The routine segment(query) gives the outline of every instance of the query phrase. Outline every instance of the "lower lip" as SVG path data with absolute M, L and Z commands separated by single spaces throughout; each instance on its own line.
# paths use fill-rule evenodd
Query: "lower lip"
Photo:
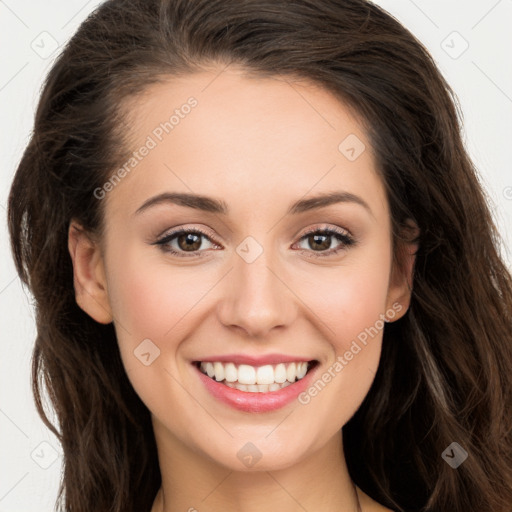
M 309 386 L 317 369 L 318 364 L 313 368 L 300 380 L 278 391 L 264 393 L 256 392 L 245 392 L 225 385 L 209 377 L 200 371 L 196 364 L 192 364 L 207 389 L 216 399 L 236 409 L 246 412 L 260 413 L 273 411 L 282 408 L 297 399 L 299 394 L 306 390 Z

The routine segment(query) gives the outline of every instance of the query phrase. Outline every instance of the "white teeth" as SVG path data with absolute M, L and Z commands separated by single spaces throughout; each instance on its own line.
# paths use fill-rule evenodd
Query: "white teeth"
M 249 385 L 252 384 L 256 384 L 256 371 L 254 367 L 247 365 L 240 365 L 238 368 L 238 382 L 241 384 L 245 384 Z
M 287 381 L 281 384 L 275 383 L 268 385 L 264 384 L 250 385 L 228 382 L 224 381 L 224 384 L 229 387 L 243 391 L 250 392 L 255 392 L 266 393 L 270 391 L 277 391 L 292 384 Z
M 230 362 L 226 363 L 218 362 L 201 362 L 200 367 L 201 371 L 210 377 L 229 386 L 243 391 L 254 392 L 261 392 L 276 391 L 301 379 L 306 375 L 308 368 L 308 363 L 304 362 L 280 363 L 276 365 L 265 365 L 257 367 L 249 365 L 242 364 L 237 367 L 234 363 Z
M 286 367 L 283 363 L 279 363 L 276 367 L 274 371 L 274 381 L 277 383 L 283 383 L 287 381 L 287 374 Z
M 258 384 L 270 384 L 274 383 L 274 368 L 270 365 L 266 365 L 257 368 L 256 375 L 256 380 Z
M 209 377 L 213 378 L 215 374 L 214 367 L 212 363 L 208 362 L 207 364 L 206 362 L 206 372 Z
M 238 377 L 238 372 L 235 365 L 232 363 L 228 363 L 224 366 L 225 372 L 225 378 L 227 382 L 233 382 L 237 381 Z
M 307 363 L 299 363 L 297 370 L 297 378 L 300 379 L 301 379 L 306 375 L 307 371 Z
M 293 382 L 295 381 L 296 373 L 296 367 L 295 363 L 292 363 L 288 365 L 287 370 L 287 379 L 289 382 Z
M 225 378 L 224 366 L 219 362 L 215 362 L 214 365 L 215 376 L 215 380 L 220 381 L 224 380 Z

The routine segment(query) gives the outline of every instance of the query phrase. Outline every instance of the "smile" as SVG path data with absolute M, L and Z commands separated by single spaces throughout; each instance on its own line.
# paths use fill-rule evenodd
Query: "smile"
M 241 364 L 237 365 L 232 362 L 217 362 L 200 362 L 196 363 L 200 371 L 212 379 L 229 387 L 244 392 L 261 393 L 276 392 L 304 378 L 310 368 L 314 365 L 314 361 L 308 362 L 298 362 L 280 363 L 272 365 L 254 366 L 246 364 Z

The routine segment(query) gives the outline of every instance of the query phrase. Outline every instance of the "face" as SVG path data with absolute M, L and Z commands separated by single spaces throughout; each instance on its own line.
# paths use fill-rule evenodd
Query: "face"
M 105 206 L 105 231 L 99 244 L 90 243 L 70 233 L 70 249 L 74 262 L 78 304 L 99 322 L 114 322 L 123 363 L 133 387 L 152 414 L 157 441 L 171 450 L 181 450 L 235 470 L 251 470 L 245 455 L 261 456 L 257 469 L 278 469 L 297 464 L 329 444 L 363 401 L 379 365 L 384 317 L 396 322 L 408 309 L 410 275 L 398 275 L 393 268 L 390 215 L 383 184 L 378 175 L 369 141 L 356 117 L 335 96 L 308 82 L 289 82 L 276 78 L 250 78 L 236 68 L 223 71 L 203 72 L 150 86 L 129 108 L 131 150 L 136 152 L 118 176 L 96 193 Z

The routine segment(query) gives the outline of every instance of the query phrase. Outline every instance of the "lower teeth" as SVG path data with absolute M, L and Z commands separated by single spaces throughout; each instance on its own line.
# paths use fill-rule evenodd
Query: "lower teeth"
M 231 388 L 237 389 L 241 391 L 250 392 L 258 392 L 263 393 L 277 391 L 286 387 L 293 383 L 286 381 L 283 383 L 261 384 L 254 384 L 250 385 L 244 384 L 240 384 L 237 382 L 228 382 L 224 380 L 221 383 Z

